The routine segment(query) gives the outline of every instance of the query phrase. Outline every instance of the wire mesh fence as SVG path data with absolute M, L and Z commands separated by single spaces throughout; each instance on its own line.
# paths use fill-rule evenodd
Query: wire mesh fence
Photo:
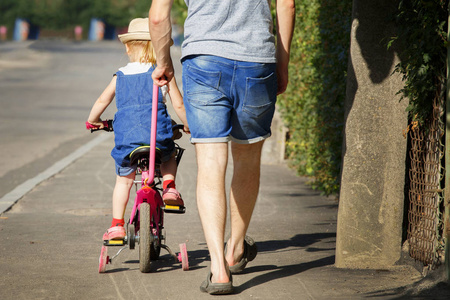
M 441 188 L 441 183 L 444 175 L 442 163 L 444 152 L 443 137 L 445 130 L 444 124 L 442 116 L 444 111 L 443 105 L 437 96 L 433 106 L 433 117 L 428 128 L 425 129 L 417 126 L 413 126 L 410 131 L 411 147 L 410 152 L 411 166 L 409 172 L 410 185 L 409 192 L 408 231 L 409 252 L 411 257 L 422 262 L 426 266 L 433 268 L 440 264 L 443 256 L 444 241 L 442 236 L 443 228 L 443 207 L 442 203 L 443 197 L 443 191 Z

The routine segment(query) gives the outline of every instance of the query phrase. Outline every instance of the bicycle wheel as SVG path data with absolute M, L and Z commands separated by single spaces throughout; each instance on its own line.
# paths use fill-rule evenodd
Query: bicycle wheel
M 150 272 L 150 266 L 151 262 L 150 257 L 150 250 L 153 238 L 151 233 L 150 224 L 150 205 L 147 203 L 142 203 L 140 206 L 140 210 L 139 214 L 140 220 L 139 246 L 140 272 L 146 273 Z

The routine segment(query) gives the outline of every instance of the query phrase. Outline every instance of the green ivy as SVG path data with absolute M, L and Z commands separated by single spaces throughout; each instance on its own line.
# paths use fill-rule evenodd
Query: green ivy
M 399 4 L 396 19 L 398 34 L 389 43 L 388 47 L 396 47 L 400 60 L 394 71 L 403 74 L 404 87 L 399 92 L 403 98 L 410 100 L 407 108 L 412 123 L 425 128 L 432 113 L 432 100 L 438 97 L 443 99 L 445 91 L 447 48 L 447 25 L 449 0 L 435 0 L 431 1 L 421 0 L 402 0 Z
M 339 189 L 339 179 L 341 160 L 344 119 L 344 106 L 346 82 L 346 75 L 350 42 L 352 0 L 341 1 L 331 0 L 298 0 L 296 4 L 296 23 L 291 52 L 290 81 L 287 92 L 279 97 L 279 103 L 284 121 L 289 130 L 289 139 L 286 146 L 288 158 L 291 166 L 297 170 L 298 174 L 309 176 L 313 179 L 311 183 L 313 187 L 328 195 L 337 193 Z

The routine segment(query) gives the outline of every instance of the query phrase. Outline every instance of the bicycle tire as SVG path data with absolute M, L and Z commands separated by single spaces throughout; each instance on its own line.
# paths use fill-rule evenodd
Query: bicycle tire
M 139 214 L 140 220 L 139 246 L 139 259 L 140 271 L 143 273 L 149 273 L 151 264 L 150 254 L 153 237 L 152 236 L 150 225 L 150 205 L 147 203 L 142 203 L 140 206 L 140 210 Z

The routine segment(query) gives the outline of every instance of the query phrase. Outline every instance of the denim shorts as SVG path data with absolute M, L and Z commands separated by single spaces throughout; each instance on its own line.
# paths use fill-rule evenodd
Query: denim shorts
M 260 63 L 237 61 L 215 56 L 201 55 L 199 56 L 190 56 L 183 59 L 183 81 L 184 99 L 192 143 L 215 143 L 232 141 L 243 144 L 249 144 L 263 140 L 271 135 L 271 124 L 275 108 L 277 90 L 276 63 Z

